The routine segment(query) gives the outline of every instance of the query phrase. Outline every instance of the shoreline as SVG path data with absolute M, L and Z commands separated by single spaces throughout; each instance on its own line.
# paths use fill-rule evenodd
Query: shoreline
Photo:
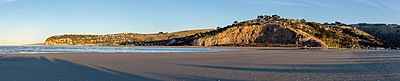
M 45 80 L 50 81 L 56 80 L 67 81 L 71 80 L 82 81 L 131 81 L 144 80 L 148 81 L 167 80 L 186 80 L 190 81 L 207 80 L 263 80 L 277 80 L 282 81 L 305 80 L 396 80 L 400 80 L 400 66 L 400 54 L 397 52 L 381 50 L 302 50 L 294 49 L 273 49 L 251 48 L 244 49 L 238 48 L 240 50 L 217 52 L 205 52 L 191 53 L 187 52 L 181 53 L 71 53 L 49 54 L 12 55 L 0 55 L 0 70 L 5 73 L 0 74 L 0 80 L 30 80 L 41 81 Z M 26 76 L 23 78 L 14 78 L 18 76 Z
M 381 50 L 387 50 L 396 49 L 396 48 L 390 48 L 376 49 L 381 47 L 371 48 L 333 48 L 317 47 L 266 47 L 250 46 L 105 46 L 97 45 L 99 46 L 95 45 L 91 46 L 79 45 L 69 45 L 67 46 L 54 46 L 57 47 L 75 47 L 73 46 L 82 47 L 140 47 L 157 48 L 285 48 L 302 49 L 339 49 L 356 50 L 374 50 L 372 49 Z M 51 45 L 19 45 L 22 46 L 53 46 Z M 397 48 L 397 50 L 398 49 L 400 48 Z
M 0 54 L 1 55 L 10 55 L 8 54 L 21 55 L 40 54 L 53 54 L 72 53 L 70 54 L 77 53 L 169 53 L 167 52 L 174 53 L 195 53 L 199 52 L 199 53 L 203 52 L 204 53 L 223 52 L 248 49 L 252 49 L 271 50 L 327 50 L 342 51 L 361 50 L 367 51 L 370 50 L 380 50 L 378 49 L 351 49 L 331 48 L 325 48 L 313 47 L 309 48 L 293 47 L 235 47 L 215 46 L 211 47 L 197 46 L 132 46 L 128 47 L 121 47 L 123 48 L 130 48 L 128 49 L 123 49 L 126 50 L 136 50 L 137 47 L 139 49 L 138 51 L 123 51 L 119 52 L 112 50 L 115 48 L 110 48 L 110 51 L 88 51 L 89 52 L 79 51 L 80 50 L 84 50 L 88 48 L 85 48 L 79 48 L 79 50 L 67 52 L 60 51 L 46 52 L 42 52 L 38 50 L 36 51 L 38 52 L 22 52 L 24 51 L 12 53 L 7 54 L 7 53 Z M 103 49 L 102 47 L 114 47 L 116 46 L 77 46 L 80 47 L 96 47 L 95 48 L 89 48 L 87 49 L 90 50 L 96 50 Z M 177 51 L 157 51 L 158 48 L 162 49 L 165 48 L 170 48 L 172 49 L 179 48 L 175 50 Z M 142 47 L 143 49 L 149 48 L 150 51 L 146 51 L 140 50 Z M 74 46 L 54 46 L 57 47 L 76 47 Z M 185 48 L 194 48 L 193 51 L 187 51 L 188 49 Z M 199 51 L 195 50 L 197 49 L 201 49 Z M 182 49 L 186 49 L 186 51 L 182 50 Z M 389 49 L 384 49 L 387 50 L 391 50 Z M 13 47 L 17 47 L 19 46 L 15 46 Z M 116 47 L 120 47 L 121 46 L 118 46 Z M 97 47 L 99 47 L 101 48 L 97 48 L 96 48 Z M 53 47 L 51 46 L 50 46 L 48 47 Z M 63 48 L 62 48 L 60 49 L 65 49 Z M 72 49 L 77 49 L 75 48 L 74 48 Z M 180 49 L 181 51 L 178 50 Z M 155 50 L 153 51 L 150 50 Z

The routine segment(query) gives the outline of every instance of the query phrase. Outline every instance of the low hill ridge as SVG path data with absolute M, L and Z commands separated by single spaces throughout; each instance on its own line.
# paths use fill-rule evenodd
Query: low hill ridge
M 386 47 L 387 45 L 379 39 L 351 25 L 348 25 L 338 22 L 331 24 L 323 24 L 315 22 L 308 22 L 303 19 L 294 19 L 282 18 L 277 15 L 267 16 L 269 15 L 262 15 L 264 16 L 259 16 L 255 19 L 238 22 L 236 21 L 232 24 L 225 27 L 219 27 L 215 30 L 210 30 L 199 32 L 195 32 L 171 38 L 167 38 L 154 40 L 143 40 L 137 41 L 115 40 L 111 40 L 108 42 L 113 42 L 112 45 L 119 45 L 146 46 L 252 46 L 275 47 L 314 47 L 337 48 L 357 48 L 380 47 Z M 46 45 L 70 45 L 72 44 L 61 44 L 57 43 L 53 44 L 52 40 L 62 37 L 65 39 L 70 38 L 70 41 L 79 41 L 77 38 L 69 36 L 59 36 L 57 37 L 50 38 L 46 41 Z M 124 37 L 127 39 L 134 39 L 134 37 Z M 144 38 L 151 37 L 155 37 L 153 36 L 144 36 Z M 107 44 L 94 44 L 97 45 L 109 45 Z M 77 43 L 72 45 L 82 45 Z M 105 39 L 103 38 L 96 38 L 99 39 Z M 71 38 L 75 38 L 74 40 Z
M 164 32 L 160 32 L 156 34 L 149 34 L 129 33 L 110 34 L 104 35 L 62 35 L 54 36 L 47 38 L 44 44 L 46 45 L 55 46 L 118 46 L 122 43 L 127 42 L 136 42 L 153 41 L 166 40 L 170 39 L 183 37 L 192 35 L 197 33 L 210 31 L 213 29 L 200 29 L 198 30 L 191 30 L 181 31 L 169 33 Z

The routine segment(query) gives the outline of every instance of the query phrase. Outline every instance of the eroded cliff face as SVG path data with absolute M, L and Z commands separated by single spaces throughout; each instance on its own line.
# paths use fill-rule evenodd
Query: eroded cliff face
M 224 31 L 213 36 L 210 36 L 204 37 L 194 40 L 193 45 L 198 46 L 227 46 L 231 45 L 246 46 L 288 46 L 292 47 L 305 46 L 318 47 L 322 44 L 314 39 L 302 34 L 296 32 L 288 28 L 279 26 L 280 25 L 272 24 L 267 24 L 265 25 L 241 26 L 232 27 Z

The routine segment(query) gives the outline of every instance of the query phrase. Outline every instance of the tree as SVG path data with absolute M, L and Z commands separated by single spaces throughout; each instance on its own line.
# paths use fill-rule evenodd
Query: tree
M 275 19 L 280 19 L 280 16 L 276 15 L 272 15 L 272 18 Z
M 336 25 L 342 25 L 344 23 L 339 22 L 335 22 Z
M 235 24 L 236 24 L 239 22 L 237 21 L 232 22 Z
M 271 17 L 272 16 L 266 15 L 264 15 L 265 18 L 270 19 Z
M 301 19 L 300 22 L 302 23 L 306 23 L 306 20 L 305 19 Z
M 265 16 L 261 15 L 256 18 L 258 19 L 263 19 L 264 17 Z

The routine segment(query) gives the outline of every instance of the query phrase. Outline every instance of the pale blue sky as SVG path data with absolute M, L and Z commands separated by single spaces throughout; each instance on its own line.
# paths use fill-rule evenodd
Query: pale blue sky
M 167 32 L 191 29 L 195 29 L 214 28 L 218 26 L 222 27 L 236 20 L 243 20 L 252 19 L 259 15 L 266 14 L 270 15 L 277 14 L 287 18 L 303 18 L 309 21 L 326 22 L 332 22 L 339 21 L 347 23 L 369 22 L 370 23 L 400 23 L 400 0 L 0 0 L 0 45 L 12 45 L 43 42 L 48 37 L 53 35 L 70 34 L 106 34 L 126 32 L 151 33 L 162 31 Z

